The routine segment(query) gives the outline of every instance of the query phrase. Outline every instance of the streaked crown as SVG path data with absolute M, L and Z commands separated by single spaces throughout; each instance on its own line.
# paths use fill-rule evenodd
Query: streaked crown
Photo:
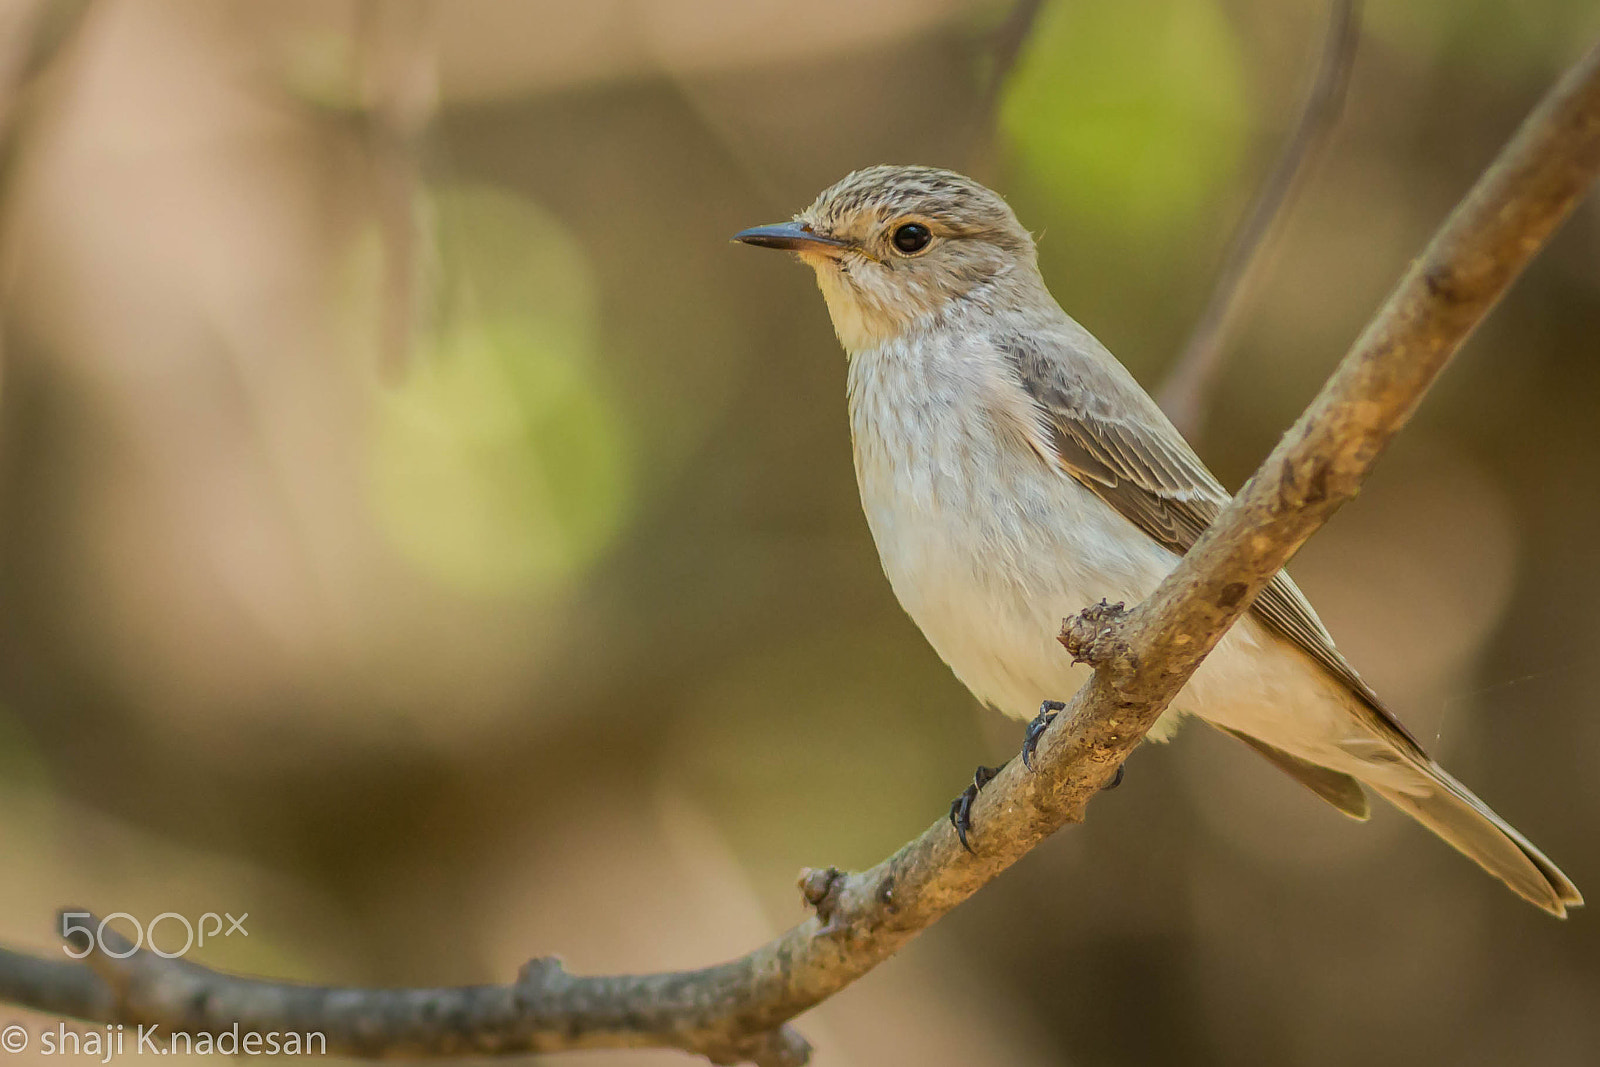
M 936 321 L 980 307 L 1053 305 L 1038 274 L 1034 242 L 1002 197 L 971 179 L 950 171 L 922 166 L 880 165 L 854 172 L 822 193 L 811 206 L 787 223 L 756 227 L 742 232 L 734 238 L 747 244 L 795 252 L 814 269 L 838 336 L 848 352 L 855 353 L 884 344 L 913 331 L 934 329 Z
M 936 234 L 953 238 L 985 240 L 1015 255 L 1032 257 L 1034 243 L 1007 203 L 996 192 L 957 172 L 924 166 L 884 164 L 853 172 L 823 192 L 799 217 L 820 233 L 859 240 L 869 237 L 873 227 L 883 227 L 903 217 L 929 223 Z

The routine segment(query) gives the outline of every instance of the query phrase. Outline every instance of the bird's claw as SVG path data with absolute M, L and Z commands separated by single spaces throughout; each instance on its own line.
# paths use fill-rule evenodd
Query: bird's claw
M 1065 703 L 1058 700 L 1046 700 L 1041 703 L 1038 714 L 1027 726 L 1021 750 L 1021 754 L 1024 765 L 1029 771 L 1033 770 L 1032 760 L 1040 738 L 1059 712 L 1065 708 Z
M 972 782 L 951 804 L 949 817 L 963 848 L 970 853 L 975 854 L 968 841 L 968 834 L 971 829 L 971 810 L 979 792 L 986 785 L 999 773 L 999 769 L 981 765 L 976 768 Z
M 949 818 L 963 848 L 970 853 L 974 853 L 967 836 L 972 829 L 971 816 L 973 806 L 980 791 L 998 774 L 1000 769 L 980 765 L 975 771 L 972 783 L 951 803 Z M 1022 761 L 1029 771 L 1033 770 L 1032 760 L 1040 739 L 1053 720 L 1067 705 L 1060 700 L 1046 700 L 1041 703 L 1038 715 L 1027 725 L 1021 750 Z M 1122 781 L 1123 767 L 1119 765 L 1113 778 L 1103 789 L 1114 789 Z

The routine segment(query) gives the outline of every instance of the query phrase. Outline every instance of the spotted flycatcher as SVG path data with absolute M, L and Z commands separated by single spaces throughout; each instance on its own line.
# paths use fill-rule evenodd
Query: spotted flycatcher
M 1024 758 L 1040 727 L 1085 677 L 1055 641 L 1061 618 L 1099 600 L 1138 602 L 1147 597 L 1227 503 L 1229 495 L 1143 389 L 1098 341 L 1059 308 L 1040 276 L 1033 239 L 1000 196 L 960 174 L 925 167 L 877 166 L 848 175 L 791 222 L 745 230 L 737 241 L 796 252 L 814 270 L 839 339 L 849 356 L 848 399 L 859 495 L 894 594 L 946 663 L 981 701 L 1013 717 L 1034 720 Z M 1203 663 L 1148 735 L 1165 740 L 1187 713 L 1239 738 L 1347 815 L 1364 820 L 1369 788 L 1427 827 L 1531 902 L 1559 917 L 1583 900 L 1574 885 L 1546 856 L 1431 759 L 1342 656 L 1311 606 L 1287 574 L 1279 573 Z M 972 791 L 952 814 L 965 841 Z

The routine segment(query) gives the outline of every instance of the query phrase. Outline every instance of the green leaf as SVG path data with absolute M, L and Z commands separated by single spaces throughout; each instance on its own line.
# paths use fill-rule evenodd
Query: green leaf
M 376 421 L 373 457 L 373 492 L 383 524 L 393 542 L 412 563 L 453 587 L 476 593 L 550 594 L 572 584 L 614 539 L 623 524 L 629 500 L 624 423 L 599 379 L 593 353 L 595 302 L 586 257 L 556 222 L 533 205 L 507 194 L 481 189 L 446 192 L 436 204 L 446 310 L 432 336 L 422 339 L 414 369 L 404 384 L 384 397 Z
M 1219 6 L 1206 0 L 1129 0 L 1116 4 L 1058 2 L 1047 7 L 1002 101 L 1001 124 L 1017 163 L 1030 183 L 1055 195 L 1073 218 L 1117 232 L 1152 233 L 1180 228 L 1197 215 L 1239 164 L 1248 122 L 1235 39 Z

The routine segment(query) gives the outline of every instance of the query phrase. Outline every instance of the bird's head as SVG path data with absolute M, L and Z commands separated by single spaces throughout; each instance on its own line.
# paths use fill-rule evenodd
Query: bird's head
M 918 166 L 879 165 L 850 174 L 823 193 L 791 222 L 751 228 L 733 238 L 747 244 L 793 251 L 814 268 L 838 336 L 848 352 L 875 348 L 975 293 L 1009 285 L 1031 287 L 1038 282 L 1034 242 L 1002 197 L 971 179 L 950 171 Z

